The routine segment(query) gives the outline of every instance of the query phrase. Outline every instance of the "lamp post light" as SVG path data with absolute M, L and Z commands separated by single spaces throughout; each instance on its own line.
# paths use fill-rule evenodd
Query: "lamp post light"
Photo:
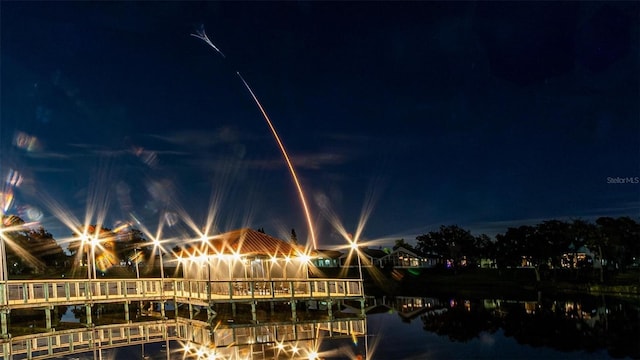
M 161 309 L 160 307 L 161 315 L 164 319 L 165 313 L 164 288 L 164 276 L 163 255 L 163 251 L 160 242 L 157 238 L 154 238 L 153 241 L 154 247 L 157 248 L 159 256 L 160 268 L 160 295 L 162 299 L 160 303 Z
M 2 267 L 0 270 L 1 272 L 0 276 L 3 283 L 3 287 L 2 296 L 3 296 L 2 303 L 3 305 L 8 304 L 8 272 L 6 248 L 4 234 L 4 223 L 0 223 L 0 261 L 2 261 Z M 6 333 L 3 328 L 3 334 Z
M 163 259 L 163 254 L 162 249 L 159 248 L 159 252 L 160 270 L 161 277 L 163 280 L 165 276 L 164 272 Z
M 354 251 L 358 261 L 359 279 L 362 280 L 363 280 L 362 268 L 361 264 L 360 255 L 359 249 L 356 241 L 352 241 L 351 243 L 351 247 L 352 251 Z
M 93 278 L 96 279 L 97 279 L 96 261 L 95 250 L 96 244 L 97 246 L 98 239 L 94 238 L 92 238 L 91 241 L 91 254 L 92 266 Z
M 201 258 L 203 263 L 206 262 L 207 270 L 207 281 L 205 289 L 207 294 L 207 299 L 210 303 L 211 297 L 211 257 L 209 251 L 209 240 L 206 234 L 203 234 L 200 239 L 201 243 Z
M 163 251 L 159 240 L 158 239 L 154 239 L 153 241 L 154 247 L 158 250 L 160 266 L 160 271 L 161 283 L 160 281 L 161 287 L 161 294 L 163 293 L 164 285 L 164 280 L 165 274 L 164 275 L 163 257 Z
M 139 269 L 138 258 L 138 254 L 137 252 L 138 248 L 134 248 L 134 259 L 136 274 L 136 279 L 139 279 L 140 277 Z
M 134 259 L 136 274 L 136 295 L 139 295 L 141 291 L 141 287 L 139 267 L 138 248 L 134 248 Z M 142 299 L 139 303 L 138 310 L 137 310 L 139 314 L 141 314 L 143 307 L 143 303 Z M 142 352 L 144 355 L 144 343 L 142 346 Z

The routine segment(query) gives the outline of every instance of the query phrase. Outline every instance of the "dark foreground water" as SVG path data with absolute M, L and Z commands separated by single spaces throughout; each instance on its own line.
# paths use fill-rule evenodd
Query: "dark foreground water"
M 216 344 L 225 343 L 224 350 L 214 354 L 193 347 L 185 352 L 185 345 L 190 341 L 156 341 L 143 344 L 127 345 L 82 352 L 57 357 L 67 359 L 279 359 L 357 359 L 361 358 L 380 359 L 640 359 L 640 302 L 636 299 L 625 300 L 614 298 L 579 295 L 547 297 L 539 293 L 535 299 L 468 299 L 452 297 L 399 297 L 370 300 L 366 322 L 354 319 L 354 309 L 345 309 L 335 317 L 348 319 L 330 326 L 343 332 L 335 331 L 329 337 L 325 324 L 309 322 L 303 325 L 292 324 L 279 326 L 259 324 L 229 330 L 217 329 L 214 337 Z M 203 331 L 202 326 L 194 324 L 193 335 L 186 329 L 185 337 L 195 339 L 196 331 Z M 306 340 L 286 341 L 277 350 L 274 345 L 278 339 L 293 338 Z M 343 329 L 354 329 L 352 336 Z M 244 346 L 233 347 L 244 341 Z M 153 326 L 143 331 L 153 331 Z
M 394 310 L 368 317 L 369 342 L 376 344 L 369 353 L 376 359 L 587 359 L 640 358 L 640 317 L 638 300 L 625 300 L 588 296 L 567 296 L 560 298 L 549 298 L 540 293 L 536 299 L 518 300 L 500 299 L 422 298 L 396 298 L 388 301 Z

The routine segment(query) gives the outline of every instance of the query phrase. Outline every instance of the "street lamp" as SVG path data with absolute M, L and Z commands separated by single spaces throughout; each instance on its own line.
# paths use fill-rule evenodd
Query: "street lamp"
M 152 240 L 152 242 L 154 246 L 155 247 L 153 248 L 158 250 L 160 266 L 160 276 L 163 280 L 164 279 L 164 275 L 163 258 L 163 250 L 160 241 L 156 238 Z
M 4 231 L 4 223 L 0 223 L 0 261 L 2 261 L 2 265 L 0 277 L 3 282 L 3 294 L 2 292 L 3 300 L 3 304 L 8 304 L 8 274 L 7 257 L 5 244 Z
M 361 263 L 359 249 L 356 241 L 352 241 L 350 245 L 352 250 L 353 251 L 354 251 L 358 261 L 359 279 L 363 281 L 363 277 Z
M 92 269 L 94 279 L 97 279 L 96 263 L 95 248 L 97 244 L 98 240 L 99 239 L 93 238 L 91 240 L 91 260 L 93 261 L 92 265 L 93 271 Z
M 138 248 L 134 248 L 134 259 L 136 274 L 136 278 L 139 279 L 140 277 L 139 269 L 138 258 L 138 254 L 137 252 Z

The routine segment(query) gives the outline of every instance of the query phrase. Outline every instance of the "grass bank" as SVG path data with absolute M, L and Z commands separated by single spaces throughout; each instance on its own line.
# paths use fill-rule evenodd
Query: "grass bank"
M 396 269 L 390 270 L 364 267 L 363 272 L 367 294 L 377 296 L 385 295 L 422 296 L 426 294 L 433 295 L 443 295 L 506 296 L 514 299 L 530 297 L 540 291 L 549 294 L 565 294 L 574 293 L 598 295 L 608 295 L 629 298 L 640 298 L 640 270 L 636 269 L 617 273 L 608 273 L 603 283 L 599 283 L 599 274 L 589 272 L 579 273 L 573 271 L 553 270 L 544 272 L 542 280 L 537 283 L 534 269 L 528 268 L 502 269 L 467 269 L 455 271 L 450 269 Z M 323 276 L 334 277 L 342 276 L 355 278 L 359 276 L 357 269 L 352 268 L 345 272 L 338 269 L 322 269 L 322 274 L 313 274 L 319 277 Z

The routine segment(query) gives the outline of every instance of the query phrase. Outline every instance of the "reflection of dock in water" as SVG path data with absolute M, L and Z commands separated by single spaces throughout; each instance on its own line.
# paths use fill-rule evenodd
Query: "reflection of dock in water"
M 362 317 L 319 321 L 297 321 L 218 326 L 212 329 L 207 322 L 182 318 L 134 323 L 116 324 L 49 332 L 10 338 L 3 341 L 0 355 L 6 359 L 46 359 L 132 346 L 165 342 L 167 351 L 184 351 L 186 356 L 194 352 L 214 354 L 227 359 L 242 358 L 253 359 L 278 358 L 278 353 L 287 351 L 287 346 L 294 347 L 300 351 L 313 351 L 319 341 L 327 339 L 352 338 L 366 336 L 366 321 Z M 170 342 L 178 345 L 173 350 L 169 348 Z
M 443 303 L 439 300 L 435 298 L 425 297 L 414 297 L 396 296 L 394 297 L 386 297 L 371 299 L 369 306 L 365 308 L 366 314 L 381 312 L 396 311 L 401 318 L 408 320 L 414 319 L 424 313 L 440 309 L 444 307 Z

